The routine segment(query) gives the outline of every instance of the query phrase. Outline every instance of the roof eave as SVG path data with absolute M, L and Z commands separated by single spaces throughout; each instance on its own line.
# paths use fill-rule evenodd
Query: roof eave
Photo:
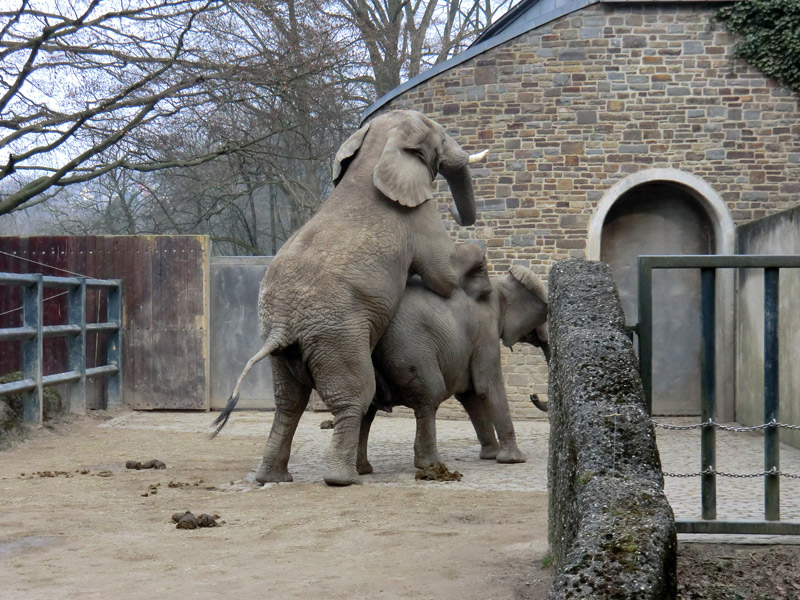
M 604 0 L 574 0 L 567 4 L 524 23 L 512 23 L 505 27 L 501 31 L 482 42 L 474 44 L 463 52 L 406 81 L 380 98 L 363 112 L 361 118 L 362 123 L 386 104 L 403 93 L 419 85 L 441 73 L 451 69 L 495 47 L 563 16 Z M 536 4 L 532 2 L 525 7 Z
M 524 1 L 494 24 L 496 32 L 487 31 L 476 39 L 475 43 L 463 52 L 410 79 L 381 97 L 363 112 L 361 118 L 362 123 L 374 113 L 395 98 L 441 73 L 451 69 L 510 40 L 547 24 L 559 18 L 593 4 L 604 3 L 624 3 L 633 4 L 656 3 L 670 4 L 683 3 L 703 3 L 726 4 L 739 0 L 575 0 L 526 22 L 513 22 L 530 7 L 540 0 Z M 511 22 L 505 24 L 506 19 Z

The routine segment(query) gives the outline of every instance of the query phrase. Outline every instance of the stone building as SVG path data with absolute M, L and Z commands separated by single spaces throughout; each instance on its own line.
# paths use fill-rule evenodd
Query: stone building
M 603 260 L 612 264 L 629 323 L 637 323 L 635 257 L 640 254 L 734 254 L 737 226 L 795 206 L 800 200 L 800 108 L 797 97 L 744 62 L 731 58 L 735 39 L 713 17 L 719 1 L 525 0 L 484 32 L 467 51 L 394 89 L 366 111 L 365 119 L 381 111 L 398 108 L 418 109 L 441 123 L 471 153 L 488 147 L 488 160 L 474 169 L 479 220 L 473 228 L 452 229 L 454 236 L 484 243 L 493 271 L 502 272 L 515 262 L 530 267 L 545 280 L 552 262 L 571 257 Z M 654 409 L 660 414 L 697 414 L 699 403 L 699 272 L 657 272 L 654 283 L 655 347 Z M 726 418 L 734 416 L 735 276 L 730 271 L 718 279 L 718 405 Z M 546 371 L 537 351 L 527 349 L 504 354 L 507 387 L 515 417 L 540 416 L 527 399 L 531 391 L 546 395 Z M 442 192 L 442 211 L 448 196 Z

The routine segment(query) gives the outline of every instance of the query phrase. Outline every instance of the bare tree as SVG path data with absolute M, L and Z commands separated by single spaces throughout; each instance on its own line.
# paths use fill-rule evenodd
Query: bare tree
M 72 184 L 82 184 L 119 168 L 145 173 L 176 167 L 191 167 L 253 146 L 275 131 L 239 130 L 240 136 L 192 146 L 192 153 L 151 153 L 152 145 L 141 142 L 160 140 L 162 148 L 168 145 L 170 136 L 185 135 L 187 123 L 199 134 L 198 121 L 215 118 L 221 102 L 254 103 L 278 97 L 297 80 L 323 72 L 329 65 L 320 54 L 297 53 L 291 45 L 285 49 L 269 42 L 277 21 L 260 24 L 253 19 L 255 8 L 269 2 L 227 2 L 223 0 L 136 0 L 110 8 L 98 0 L 21 0 L 16 10 L 0 11 L 0 149 L 8 158 L 0 166 L 0 214 L 48 201 L 57 190 Z
M 206 84 L 207 102 L 186 105 L 158 127 L 144 127 L 131 132 L 124 144 L 118 144 L 105 151 L 106 163 L 113 164 L 134 151 L 156 164 L 175 164 L 187 156 L 206 156 L 208 148 L 231 146 L 231 140 L 248 140 L 237 144 L 237 151 L 199 165 L 189 165 L 182 169 L 138 170 L 121 177 L 116 170 L 65 191 L 62 198 L 47 202 L 61 227 L 69 232 L 116 233 L 123 221 L 137 233 L 194 233 L 211 235 L 217 251 L 241 254 L 273 253 L 317 208 L 330 187 L 330 158 L 355 125 L 365 102 L 352 92 L 361 84 L 351 81 L 351 51 L 313 0 L 240 0 L 228 3 L 225 10 L 204 14 L 203 28 L 216 40 L 227 40 L 204 48 L 204 60 L 213 64 L 236 64 L 242 56 L 262 56 L 234 77 L 217 79 Z M 106 218 L 127 206 L 133 218 Z M 274 77 L 279 69 L 282 80 Z
M 54 232 L 65 233 L 72 235 L 83 235 L 94 234 L 100 231 L 106 234 L 134 234 L 140 232 L 146 207 L 145 189 L 136 183 L 131 172 L 122 169 L 114 170 L 83 185 L 71 188 L 70 193 L 62 194 L 59 198 L 48 203 L 47 209 L 55 221 Z
M 425 68 L 435 65 L 460 52 L 500 15 L 509 9 L 514 0 L 498 0 L 494 3 L 490 0 L 333 0 L 328 6 L 329 13 L 342 20 L 360 40 L 367 54 L 365 67 L 370 71 L 376 97 L 380 97 L 401 84 L 403 79 L 414 77 Z
M 49 206 L 61 229 L 76 233 L 205 233 L 216 241 L 218 251 L 251 254 L 272 253 L 314 213 L 330 189 L 330 160 L 339 145 L 356 126 L 365 105 L 411 76 L 464 48 L 511 0 L 412 0 L 132 0 L 112 10 L 98 0 L 21 0 L 16 10 L 0 12 L 0 127 L 0 163 L 0 215 L 38 205 Z

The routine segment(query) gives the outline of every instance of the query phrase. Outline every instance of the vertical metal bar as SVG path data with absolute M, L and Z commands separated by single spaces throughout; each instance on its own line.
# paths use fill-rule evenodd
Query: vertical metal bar
M 43 419 L 43 392 L 42 383 L 43 349 L 42 323 L 43 317 L 43 276 L 38 273 L 36 284 L 22 287 L 23 305 L 23 316 L 24 326 L 37 329 L 35 337 L 23 341 L 23 378 L 36 380 L 36 389 L 23 393 L 23 421 L 41 427 Z
M 646 258 L 638 257 L 638 321 L 637 330 L 639 342 L 639 354 L 640 372 L 648 414 L 652 416 L 652 270 Z
M 779 397 L 778 363 L 779 357 L 778 318 L 779 268 L 765 268 L 764 273 L 764 417 L 765 424 L 778 419 Z M 778 473 L 765 476 L 765 519 L 773 521 L 780 520 L 780 481 Z M 779 431 L 777 427 L 769 427 L 764 430 L 764 471 L 779 470 Z
M 86 319 L 86 280 L 82 277 L 80 285 L 70 288 L 68 295 L 68 323 L 72 325 L 78 325 L 81 329 L 80 333 L 69 338 L 67 343 L 68 349 L 68 362 L 70 370 L 79 372 L 81 376 L 78 381 L 69 384 L 69 409 L 71 413 L 85 414 L 87 399 L 86 394 L 87 390 L 86 375 L 86 338 L 87 334 Z
M 116 323 L 118 327 L 116 331 L 108 334 L 106 364 L 115 364 L 118 368 L 117 373 L 105 376 L 106 387 L 107 409 L 122 406 L 122 281 L 118 279 L 118 286 L 108 289 L 107 308 L 107 321 Z
M 701 419 L 704 424 L 714 420 L 716 405 L 715 340 L 715 298 L 716 270 L 712 268 L 701 268 L 701 308 L 702 326 L 701 375 Z M 701 429 L 701 469 L 704 473 L 701 479 L 701 494 L 702 516 L 703 520 L 716 520 L 716 474 L 705 472 L 715 470 L 715 427 L 707 426 Z

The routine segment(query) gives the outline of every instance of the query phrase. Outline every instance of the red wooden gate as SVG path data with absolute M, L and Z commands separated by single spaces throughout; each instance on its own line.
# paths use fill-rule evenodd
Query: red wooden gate
M 75 237 L 32 236 L 28 237 L 0 237 L 0 272 L 31 273 L 59 276 L 76 274 L 105 279 L 123 279 L 123 403 L 133 409 L 207 409 L 209 391 L 207 366 L 208 346 L 208 257 L 211 242 L 205 236 L 97 236 Z M 0 292 L 0 328 L 20 326 L 18 289 Z M 65 368 L 66 347 L 64 339 L 45 340 L 44 374 L 59 372 Z M 64 324 L 66 315 L 66 296 L 58 296 L 44 302 L 44 321 L 46 325 Z M 0 374 L 18 370 L 20 353 L 17 343 L 2 343 L 0 347 Z M 105 338 L 99 335 L 87 341 L 87 367 L 103 361 Z M 105 314 L 105 297 L 96 292 L 87 295 L 87 317 L 90 322 Z M 100 408 L 106 404 L 98 385 L 86 408 Z

